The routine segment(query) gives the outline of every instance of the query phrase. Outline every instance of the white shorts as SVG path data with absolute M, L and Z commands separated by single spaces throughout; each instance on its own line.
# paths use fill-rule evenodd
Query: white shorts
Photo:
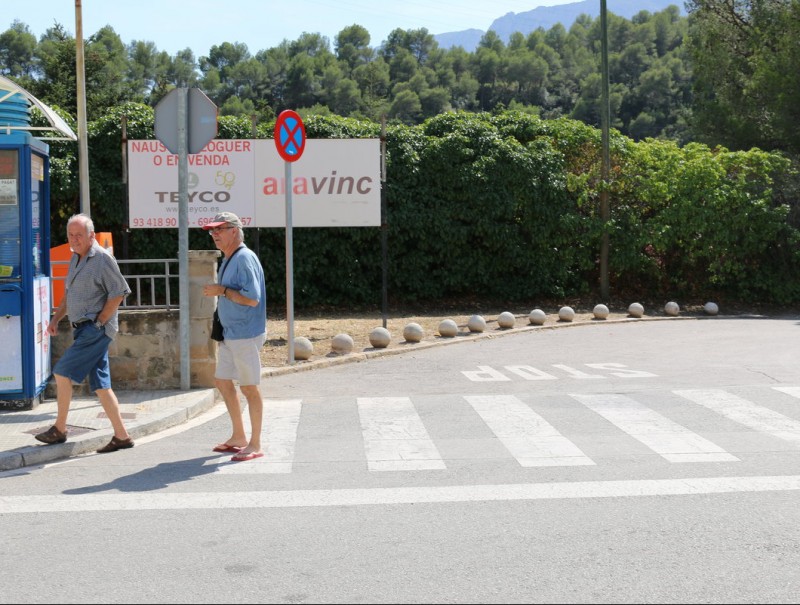
M 224 340 L 219 343 L 218 352 L 218 359 L 215 374 L 215 378 L 223 380 L 238 380 L 240 386 L 260 385 L 261 374 L 260 350 L 266 341 L 266 332 L 256 337 L 246 339 Z

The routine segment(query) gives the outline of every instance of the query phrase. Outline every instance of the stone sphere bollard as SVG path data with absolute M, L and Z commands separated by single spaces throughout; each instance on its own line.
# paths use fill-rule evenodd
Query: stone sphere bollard
M 597 304 L 593 310 L 594 318 L 603 320 L 608 318 L 609 312 L 609 308 L 604 304 Z
M 307 337 L 296 337 L 294 340 L 294 356 L 295 360 L 307 360 L 313 355 L 313 344 Z
M 516 322 L 516 319 L 513 313 L 505 311 L 507 312 L 503 312 L 498 316 L 497 321 L 500 328 L 505 329 L 513 328 Z
M 391 338 L 390 332 L 386 328 L 378 327 L 372 330 L 369 335 L 369 340 L 372 346 L 376 348 L 385 348 L 390 344 Z
M 707 302 L 704 306 L 704 312 L 709 315 L 717 315 L 719 311 L 719 308 L 717 304 L 713 302 Z
M 443 337 L 451 338 L 456 336 L 458 332 L 458 327 L 455 321 L 451 319 L 446 319 L 441 321 L 438 327 L 438 333 Z
M 573 321 L 575 314 L 574 310 L 570 306 L 565 306 L 560 308 L 558 314 L 559 320 L 567 322 Z
M 632 317 L 637 318 L 641 318 L 644 313 L 644 308 L 639 302 L 635 302 L 628 306 L 628 314 Z
M 480 315 L 472 315 L 469 319 L 467 325 L 470 332 L 475 333 L 480 333 L 486 330 L 486 322 L 484 318 Z
M 342 355 L 351 353 L 354 346 L 354 342 L 351 336 L 347 334 L 339 334 L 333 337 L 331 345 L 332 349 L 332 352 Z
M 664 311 L 668 316 L 676 316 L 679 314 L 680 310 L 679 304 L 673 301 L 670 301 L 665 304 Z
M 529 320 L 530 324 L 535 325 L 543 325 L 546 320 L 546 315 L 544 311 L 538 308 L 531 311 L 529 315 Z
M 417 323 L 411 322 L 404 327 L 403 334 L 405 341 L 410 342 L 416 343 L 421 341 L 424 334 L 423 328 Z

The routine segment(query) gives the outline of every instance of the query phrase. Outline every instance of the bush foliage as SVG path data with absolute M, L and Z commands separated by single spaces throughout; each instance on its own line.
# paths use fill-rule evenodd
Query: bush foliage
M 598 294 L 600 241 L 605 228 L 610 240 L 609 272 L 612 294 L 635 293 L 638 297 L 704 298 L 781 303 L 800 301 L 800 234 L 796 223 L 797 177 L 791 162 L 780 154 L 753 149 L 741 152 L 648 139 L 637 142 L 611 130 L 611 177 L 606 184 L 601 178 L 601 131 L 566 117 L 547 121 L 529 113 L 506 111 L 495 113 L 444 113 L 415 126 L 390 125 L 386 132 L 385 227 L 294 229 L 294 303 L 300 308 L 381 304 L 383 235 L 387 243 L 389 298 L 395 305 L 466 297 L 516 301 Z M 112 109 L 89 127 L 92 214 L 99 230 L 113 232 L 117 257 L 128 258 L 175 258 L 178 250 L 177 230 L 127 229 L 127 195 L 123 177 L 122 136 L 123 115 L 127 139 L 153 139 L 153 109 L 145 105 L 129 103 Z M 52 147 L 53 246 L 62 242 L 67 218 L 78 210 L 77 145 L 59 142 Z M 285 300 L 285 230 L 263 228 L 246 231 L 246 243 L 257 249 L 264 265 L 272 304 Z M 382 127 L 374 122 L 331 116 L 308 116 L 304 121 L 308 138 L 379 138 Z M 274 122 L 253 126 L 249 119 L 221 116 L 218 138 L 270 138 Z M 189 247 L 206 250 L 212 246 L 205 231 L 190 229 Z M 604 187 L 609 191 L 611 219 L 605 226 L 600 219 L 599 196 Z

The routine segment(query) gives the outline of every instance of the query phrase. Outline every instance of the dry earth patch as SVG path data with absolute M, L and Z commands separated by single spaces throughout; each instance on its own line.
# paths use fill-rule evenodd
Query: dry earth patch
M 471 334 L 466 324 L 472 315 L 481 315 L 487 323 L 485 333 L 495 333 L 508 331 L 498 326 L 497 319 L 500 314 L 506 311 L 513 313 L 516 319 L 515 328 L 531 326 L 528 315 L 535 308 L 541 308 L 547 315 L 544 326 L 562 325 L 568 322 L 559 321 L 558 312 L 561 306 L 570 306 L 575 312 L 574 323 L 598 322 L 630 318 L 627 311 L 628 304 L 607 305 L 610 311 L 607 320 L 597 320 L 593 314 L 594 305 L 564 303 L 563 305 L 548 305 L 534 306 L 527 310 L 520 310 L 518 305 L 505 308 L 495 305 L 489 307 L 479 304 L 465 304 L 461 306 L 443 305 L 434 309 L 408 309 L 401 311 L 389 311 L 386 316 L 386 327 L 392 337 L 387 349 L 405 349 L 414 345 L 405 341 L 403 334 L 405 326 L 413 322 L 418 324 L 425 330 L 421 343 L 445 340 L 452 341 Z M 331 347 L 332 339 L 339 334 L 348 334 L 354 341 L 353 354 L 376 350 L 370 342 L 369 335 L 374 328 L 383 327 L 383 314 L 379 311 L 360 311 L 326 310 L 317 312 L 295 311 L 293 320 L 294 338 L 304 337 L 310 340 L 314 348 L 310 361 L 336 356 Z M 269 310 L 268 327 L 268 340 L 261 352 L 262 368 L 277 368 L 288 365 L 288 323 L 283 309 Z M 438 333 L 439 324 L 446 319 L 452 319 L 458 325 L 458 335 L 451 338 L 441 337 Z M 642 303 L 645 307 L 645 318 L 666 317 L 663 303 Z M 680 316 L 703 315 L 703 304 L 681 308 Z

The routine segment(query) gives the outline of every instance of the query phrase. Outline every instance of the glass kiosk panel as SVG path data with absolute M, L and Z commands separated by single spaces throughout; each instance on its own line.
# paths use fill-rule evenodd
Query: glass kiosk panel
M 17 391 L 23 389 L 22 326 L 22 295 L 20 257 L 21 241 L 19 202 L 19 151 L 15 149 L 0 149 L 0 342 L 6 343 L 7 355 L 0 357 L 0 391 Z
M 19 202 L 19 151 L 15 149 L 0 149 L 0 279 L 19 279 L 21 275 L 20 259 L 21 245 L 21 238 Z
M 51 308 L 49 212 L 49 163 L 46 146 L 26 135 L 0 135 L 0 341 L 3 345 L 3 353 L 0 357 L 0 409 L 26 409 L 34 407 L 45 388 L 51 373 L 50 340 L 47 330 Z

